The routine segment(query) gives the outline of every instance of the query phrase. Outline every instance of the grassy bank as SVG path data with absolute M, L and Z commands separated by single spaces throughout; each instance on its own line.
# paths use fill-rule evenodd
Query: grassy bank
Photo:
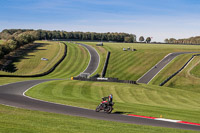
M 104 43 L 104 46 L 100 48 L 103 48 L 107 50 L 107 51 L 111 51 L 111 55 L 110 58 L 106 75 L 106 77 L 113 77 L 126 80 L 136 80 L 138 79 L 152 67 L 165 57 L 168 54 L 173 52 L 194 51 L 200 51 L 200 47 L 199 46 L 189 45 L 170 45 L 150 44 L 144 44 L 124 43 Z M 134 52 L 130 51 L 123 51 L 123 47 L 124 48 L 136 49 L 137 51 Z M 82 43 L 88 44 L 95 47 L 96 43 L 94 42 L 84 42 Z
M 69 81 L 63 80 L 65 81 L 53 81 L 41 84 L 29 90 L 26 94 L 32 97 L 48 101 L 70 105 L 82 107 L 91 109 L 95 109 L 99 103 L 102 97 L 109 95 L 111 93 L 114 95 L 115 109 L 114 111 L 121 112 L 125 114 L 130 113 L 149 116 L 158 117 L 161 115 L 165 118 L 175 119 L 194 122 L 200 122 L 200 118 L 199 113 L 200 107 L 199 100 L 200 94 L 186 90 L 174 89 L 162 87 L 162 89 L 158 86 L 135 85 L 116 83 L 89 82 Z
M 114 122 L 90 119 L 79 117 L 70 116 L 58 114 L 49 113 L 36 111 L 32 111 L 21 109 L 9 107 L 4 106 L 0 105 L 0 110 L 1 108 L 0 115 L 0 132 L 3 133 L 36 133 L 34 132 L 41 133 L 72 133 L 76 132 L 87 133 L 92 133 L 97 132 L 95 133 L 106 132 L 112 133 L 125 132 L 130 133 L 134 132 L 141 133 L 163 133 L 167 132 L 182 133 L 195 133 L 195 131 L 188 131 L 177 129 L 164 128 L 158 127 L 144 126 Z
M 84 82 L 64 80 L 47 82 L 36 86 L 27 92 L 29 96 L 40 99 L 53 102 L 93 109 L 100 103 L 101 97 L 109 95 L 111 92 L 114 96 L 114 101 L 115 103 L 114 112 L 121 112 L 125 114 L 131 113 L 139 115 L 143 115 L 157 117 L 161 115 L 165 118 L 181 120 L 200 123 L 200 118 L 199 114 L 200 106 L 199 101 L 200 94 L 198 72 L 199 65 L 198 62 L 199 58 L 197 57 L 190 63 L 186 69 L 167 84 L 168 87 L 161 87 L 153 85 L 134 85 L 114 83 Z M 175 133 L 184 132 L 193 132 L 182 130 L 145 126 L 103 121 L 63 115 L 40 112 L 13 108 L 0 105 L 0 132 L 82 132 L 137 132 L 141 133 L 146 132 L 177 132 Z M 97 49 L 101 58 L 100 66 L 96 73 L 101 73 L 107 53 L 107 51 L 111 51 L 111 58 L 109 62 L 107 77 L 117 77 L 121 79 L 129 79 L 136 80 L 141 76 L 166 55 L 171 52 L 190 51 L 196 51 L 200 50 L 199 46 L 171 45 L 143 44 L 106 43 L 101 47 L 94 46 L 97 43 L 86 43 Z M 67 56 L 61 64 L 57 67 L 55 71 L 48 75 L 40 78 L 69 78 L 72 76 L 76 76 L 86 69 L 89 61 L 89 54 L 85 48 L 74 44 L 68 43 L 68 51 Z M 163 78 L 174 72 L 180 65 L 181 67 L 190 56 L 188 55 L 181 55 L 166 67 L 163 72 L 168 72 Z M 24 80 L 39 79 L 37 78 L 0 78 L 0 84 L 2 84 Z M 157 84 L 162 80 L 162 76 L 158 75 L 156 79 L 152 81 L 152 84 Z M 136 52 L 121 50 L 128 47 L 137 49 Z M 37 55 L 40 50 L 33 52 Z
M 195 58 L 193 62 L 193 66 L 190 72 L 190 74 L 196 77 L 200 78 L 200 62 L 199 61 L 200 57 L 198 56 L 196 57 Z
M 191 58 L 193 54 L 182 54 L 184 55 L 180 55 L 174 59 L 162 70 L 157 74 L 149 84 L 159 85 L 161 83 L 165 80 L 170 76 L 176 72 Z
M 85 70 L 89 62 L 89 54 L 85 48 L 79 45 L 71 44 L 72 43 L 67 43 L 67 55 L 66 57 L 60 65 L 50 74 L 46 76 L 40 77 L 39 76 L 40 79 L 53 78 L 69 78 L 72 76 L 76 76 L 78 75 Z M 36 55 L 34 56 L 29 57 L 32 59 L 23 59 L 19 62 L 18 63 L 17 67 L 21 73 L 28 74 L 33 73 L 34 70 L 37 69 L 38 72 L 46 71 L 58 60 L 59 60 L 62 55 L 55 51 L 61 50 L 62 51 L 64 50 L 62 46 L 60 50 L 59 46 L 56 44 L 52 45 L 46 45 L 41 49 L 46 49 L 46 47 L 51 47 L 50 49 L 57 53 L 51 53 L 51 51 L 47 50 L 47 52 L 44 52 L 44 50 L 37 50 L 33 52 L 35 53 L 28 53 Z M 5 78 L 1 77 L 0 80 L 0 85 L 14 82 L 26 80 L 39 79 L 37 78 Z M 53 57 L 50 62 L 52 62 L 51 65 L 46 64 L 45 68 L 44 66 L 43 68 L 40 63 L 42 62 L 46 62 L 47 63 L 46 61 L 41 61 L 40 58 L 41 57 L 46 57 L 49 55 Z M 8 73 L 0 71 L 1 74 L 8 74 Z M 32 67 L 35 66 L 36 63 L 38 65 L 37 68 Z M 20 66 L 18 65 L 22 64 L 24 65 Z M 17 73 L 12 73 L 15 74 L 20 72 L 15 72 Z M 45 54 L 42 56 L 41 55 L 41 54 Z M 36 60 L 36 56 L 38 56 L 37 58 Z M 30 60 L 34 60 L 33 62 Z M 57 50 L 54 49 L 56 49 L 57 47 Z
M 195 57 L 186 68 L 182 71 L 176 76 L 169 81 L 165 86 L 167 86 L 173 88 L 177 88 L 183 90 L 185 90 L 193 92 L 200 94 L 200 81 L 199 83 L 200 78 L 198 76 L 199 69 L 197 69 L 199 66 L 199 61 L 200 57 Z M 197 99 L 200 100 L 200 98 Z
M 89 64 L 90 56 L 87 50 L 83 47 L 79 45 L 75 44 L 67 43 L 68 49 L 67 56 L 59 66 L 50 74 L 42 78 L 69 78 L 73 76 L 77 76 L 87 68 L 88 64 Z
M 11 75 L 30 75 L 42 73 L 47 71 L 63 56 L 64 52 L 64 45 L 58 42 L 52 42 L 36 41 L 35 43 L 36 45 L 39 44 L 35 49 L 30 50 L 26 52 L 26 54 L 16 59 L 13 63 L 13 69 L 16 68 L 16 71 L 12 73 L 4 72 L 5 71 L 0 71 L 0 74 Z M 47 61 L 41 60 L 41 58 L 45 58 L 49 60 Z

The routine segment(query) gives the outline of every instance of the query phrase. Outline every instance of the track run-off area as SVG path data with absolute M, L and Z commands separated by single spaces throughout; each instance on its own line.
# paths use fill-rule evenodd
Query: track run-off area
M 0 86 L 0 104 L 6 105 L 9 106 L 22 108 L 26 109 L 43 111 L 47 112 L 63 114 L 78 116 L 97 119 L 104 120 L 121 122 L 125 123 L 129 123 L 143 125 L 157 126 L 162 127 L 175 128 L 189 130 L 195 130 L 200 131 L 200 126 L 184 123 L 179 123 L 171 121 L 164 120 L 162 119 L 158 120 L 141 117 L 136 116 L 132 115 L 132 116 L 117 114 L 112 114 L 98 113 L 93 110 L 70 106 L 54 103 L 44 101 L 32 98 L 25 95 L 25 92 L 29 90 L 31 88 L 41 83 L 60 79 L 44 79 L 40 80 L 34 80 L 18 82 Z M 181 54 L 185 54 L 183 53 L 176 53 L 166 56 L 161 62 L 156 65 L 156 68 L 152 68 L 146 75 L 150 74 L 150 76 L 144 76 L 137 81 L 140 83 L 147 83 L 163 68 L 174 58 L 178 55 Z M 85 73 L 93 74 L 97 69 L 100 61 L 99 56 L 95 49 L 90 46 L 82 44 L 89 52 L 91 57 L 90 56 L 90 61 L 88 66 L 84 72 Z M 150 77 L 147 81 L 145 77 Z

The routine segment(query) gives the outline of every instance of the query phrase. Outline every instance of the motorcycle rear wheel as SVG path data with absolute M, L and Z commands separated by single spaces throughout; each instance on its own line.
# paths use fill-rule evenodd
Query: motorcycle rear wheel
M 108 112 L 108 114 L 112 112 L 113 108 L 110 106 L 108 106 L 106 112 L 107 114 Z

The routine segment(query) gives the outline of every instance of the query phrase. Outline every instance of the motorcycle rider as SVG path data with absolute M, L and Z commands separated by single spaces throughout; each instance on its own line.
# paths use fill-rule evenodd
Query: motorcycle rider
M 106 102 L 103 103 L 104 108 L 105 107 L 110 104 L 112 104 L 113 99 L 113 95 L 111 93 L 109 96 L 105 97 L 104 97 L 101 99 Z M 108 99 L 108 101 L 105 100 Z

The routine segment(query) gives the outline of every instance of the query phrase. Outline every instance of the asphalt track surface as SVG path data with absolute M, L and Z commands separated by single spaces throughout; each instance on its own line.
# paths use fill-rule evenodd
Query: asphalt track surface
M 171 53 L 164 57 L 166 58 L 163 59 L 157 64 L 153 67 L 146 73 L 140 78 L 136 81 L 139 83 L 141 83 L 148 84 L 160 71 L 168 64 L 176 57 L 179 55 L 183 54 L 198 53 L 200 52 L 178 52 L 174 53 Z
M 95 49 L 90 46 L 84 44 L 78 43 L 79 45 L 83 46 L 87 49 L 90 54 L 90 61 L 88 66 L 84 71 L 83 73 L 89 73 L 89 75 L 92 75 L 97 69 L 100 61 L 100 57 L 98 53 Z
M 115 121 L 124 123 L 128 123 L 142 125 L 146 125 L 163 127 L 174 128 L 189 130 L 195 130 L 200 131 L 200 126 L 190 125 L 179 123 L 175 123 L 163 121 L 148 119 L 130 116 L 118 114 L 118 113 L 115 114 L 98 113 L 93 110 L 70 106 L 59 104 L 43 101 L 31 98 L 24 95 L 25 92 L 32 87 L 41 83 L 54 80 L 58 80 L 56 79 L 46 79 L 42 80 L 34 80 L 19 82 L 9 84 L 0 86 L 0 104 L 6 105 L 9 106 L 33 110 L 48 112 L 61 114 L 70 115 L 89 118 L 96 119 L 111 121 Z M 91 56 L 93 55 L 90 52 Z

